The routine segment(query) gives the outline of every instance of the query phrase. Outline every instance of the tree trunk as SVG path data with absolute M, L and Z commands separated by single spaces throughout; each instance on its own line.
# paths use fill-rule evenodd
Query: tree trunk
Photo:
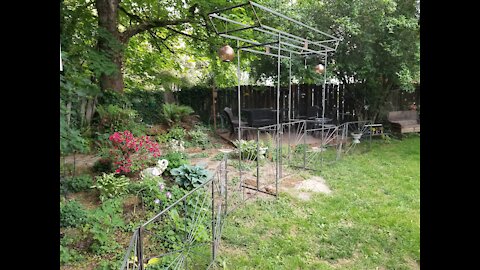
M 88 99 L 87 103 L 85 116 L 86 124 L 87 125 L 89 126 L 91 122 L 93 115 L 95 111 L 95 106 L 96 104 L 97 98 L 95 95 L 95 98 L 89 99 Z
M 70 100 L 67 104 L 66 109 L 66 113 L 67 125 L 70 126 L 71 120 L 71 110 L 72 104 Z
M 104 29 L 113 38 L 108 39 L 104 34 L 100 34 L 98 40 L 98 46 L 99 50 L 109 55 L 115 65 L 116 69 L 112 75 L 102 74 L 100 78 L 100 86 L 102 90 L 112 90 L 118 92 L 123 92 L 124 85 L 122 68 L 123 66 L 123 45 L 120 39 L 120 34 L 118 30 L 118 10 L 119 0 L 96 0 L 95 4 L 98 14 L 98 20 L 99 30 Z M 116 44 L 111 44 L 117 42 L 112 42 L 113 40 L 119 42 Z
M 84 125 L 85 115 L 86 108 L 87 104 L 87 101 L 85 97 L 80 97 L 79 99 L 81 100 L 80 109 L 80 125 L 82 126 Z
M 175 98 L 173 92 L 170 90 L 165 90 L 164 93 L 164 103 L 175 103 Z

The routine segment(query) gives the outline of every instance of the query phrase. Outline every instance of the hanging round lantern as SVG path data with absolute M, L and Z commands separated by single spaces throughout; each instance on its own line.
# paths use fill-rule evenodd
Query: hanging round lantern
M 321 74 L 325 71 L 325 67 L 321 64 L 319 64 L 315 66 L 315 72 L 319 74 Z
M 225 45 L 219 49 L 218 53 L 221 60 L 225 62 L 229 62 L 233 60 L 235 53 L 234 55 L 234 51 L 229 45 Z

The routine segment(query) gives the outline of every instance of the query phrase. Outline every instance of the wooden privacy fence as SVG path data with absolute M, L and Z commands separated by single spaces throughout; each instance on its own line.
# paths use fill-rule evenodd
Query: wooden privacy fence
M 332 118 L 334 123 L 339 124 L 344 122 L 357 120 L 354 104 L 356 97 L 354 88 L 347 88 L 343 85 L 327 84 L 325 91 L 325 117 Z M 322 108 L 322 85 L 315 85 L 301 84 L 301 85 L 291 85 L 291 117 L 294 118 L 305 116 L 307 111 L 307 106 L 316 105 Z M 182 104 L 191 106 L 205 123 L 212 122 L 212 88 L 207 88 L 194 87 L 189 89 L 184 89 L 176 93 L 177 100 Z M 246 85 L 241 87 L 241 109 L 254 108 L 276 108 L 277 98 L 276 94 L 277 90 L 275 86 L 256 86 Z M 386 107 L 387 110 L 405 110 L 413 101 L 420 105 L 419 90 L 413 93 L 408 93 L 399 90 L 395 90 L 390 94 L 390 98 Z M 225 107 L 231 107 L 234 114 L 237 114 L 238 108 L 238 104 L 237 87 L 218 89 L 216 92 L 216 111 L 217 115 L 222 112 Z M 284 109 L 288 108 L 289 94 L 288 87 L 281 87 L 280 92 L 280 109 Z

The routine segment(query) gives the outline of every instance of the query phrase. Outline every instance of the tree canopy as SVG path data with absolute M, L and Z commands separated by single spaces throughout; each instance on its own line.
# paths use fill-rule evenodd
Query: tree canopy
M 236 64 L 220 62 L 216 52 L 225 42 L 235 47 L 236 41 L 222 39 L 216 35 L 207 16 L 210 11 L 244 2 L 245 1 L 206 0 L 61 0 L 60 5 L 61 44 L 64 69 L 60 76 L 61 86 L 61 103 L 64 111 L 73 111 L 78 98 L 95 99 L 107 91 L 165 91 L 193 85 L 222 87 L 233 86 L 237 83 Z M 355 88 L 358 93 L 359 107 L 367 104 L 372 112 L 378 113 L 392 89 L 414 90 L 420 83 L 419 0 L 413 0 L 307 0 L 297 1 L 275 0 L 262 0 L 257 2 L 323 31 L 342 38 L 336 52 L 328 57 L 329 61 L 327 72 L 328 77 L 335 77 L 345 84 Z M 242 70 L 249 72 L 250 83 L 255 83 L 258 79 L 276 75 L 276 58 L 244 53 L 242 57 Z M 293 59 L 292 73 L 302 83 L 321 83 L 313 71 L 315 59 L 307 60 L 309 68 L 305 68 L 305 59 Z M 312 33 L 283 24 L 274 17 L 263 18 L 268 24 L 300 36 L 308 37 Z M 245 10 L 239 9 L 232 11 L 234 16 L 247 20 Z M 68 116 L 65 121 L 75 125 L 85 120 Z M 287 83 L 287 72 L 283 72 L 282 82 Z M 78 114 L 82 110 L 77 107 Z

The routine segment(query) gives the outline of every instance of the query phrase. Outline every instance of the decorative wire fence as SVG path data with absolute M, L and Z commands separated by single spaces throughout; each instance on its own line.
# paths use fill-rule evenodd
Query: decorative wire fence
M 281 181 L 292 174 L 292 167 L 314 170 L 319 170 L 323 166 L 337 161 L 344 155 L 358 151 L 362 152 L 370 150 L 371 136 L 371 120 L 348 122 L 338 126 L 325 124 L 307 120 L 298 120 L 290 122 L 258 128 L 248 128 L 244 130 L 252 140 L 246 141 L 229 155 L 235 158 L 229 159 L 225 152 L 223 159 L 216 168 L 211 178 L 185 195 L 136 229 L 131 239 L 122 263 L 121 270 L 140 269 L 209 269 L 215 267 L 215 259 L 218 254 L 222 231 L 226 216 L 258 192 L 278 196 L 278 189 Z M 353 134 L 357 132 L 360 134 L 356 139 Z
M 284 179 L 295 173 L 292 168 L 320 171 L 323 167 L 334 163 L 347 154 L 362 153 L 370 150 L 372 135 L 371 120 L 347 122 L 341 125 L 327 124 L 317 120 L 294 120 L 286 123 L 255 128 L 249 127 L 241 128 L 241 132 L 250 140 L 242 145 L 242 155 L 238 160 L 238 167 L 241 177 L 242 187 L 277 196 L 279 183 Z
M 209 269 L 213 266 L 218 250 L 225 218 L 229 210 L 227 184 L 227 154 L 217 167 L 211 178 L 201 185 L 195 188 L 146 222 L 135 230 L 126 252 L 120 270 L 140 269 Z

